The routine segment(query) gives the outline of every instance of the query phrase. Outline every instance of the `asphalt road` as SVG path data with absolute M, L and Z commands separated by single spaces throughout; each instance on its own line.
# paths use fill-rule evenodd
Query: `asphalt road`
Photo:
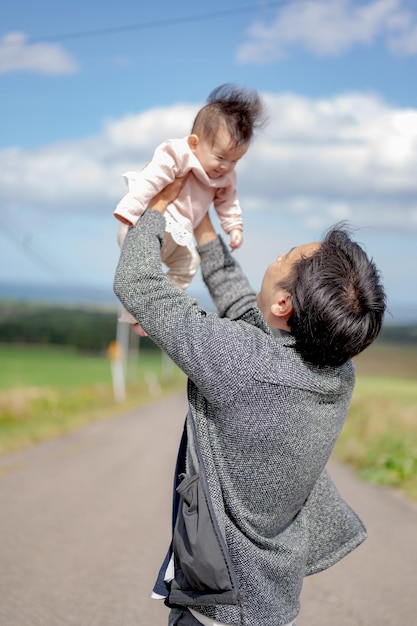
M 169 538 L 172 472 L 186 408 L 185 396 L 178 395 L 114 419 L 97 423 L 64 437 L 0 458 L 0 626 L 164 626 L 167 622 L 167 610 L 161 602 L 150 599 L 150 591 Z M 331 569 L 305 581 L 298 626 L 410 626 L 417 623 L 417 507 L 395 492 L 359 483 L 347 468 L 331 463 L 330 470 L 342 494 L 365 521 L 370 537 L 364 545 Z

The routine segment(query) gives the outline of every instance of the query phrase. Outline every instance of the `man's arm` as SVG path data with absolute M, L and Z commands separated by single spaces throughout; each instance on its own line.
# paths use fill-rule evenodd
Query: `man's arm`
M 197 301 L 172 285 L 163 272 L 160 256 L 160 249 L 165 227 L 165 218 L 156 210 L 148 209 L 140 219 L 137 225 L 129 230 L 121 254 L 114 281 L 114 290 L 123 305 L 137 320 L 153 341 L 168 354 L 171 358 L 202 391 L 209 401 L 216 403 L 229 402 L 234 395 L 240 393 L 247 382 L 248 354 L 256 354 L 255 339 L 249 325 L 219 318 L 216 314 L 207 312 L 198 305 Z
M 256 306 L 256 295 L 250 286 L 239 265 L 232 256 L 221 239 L 216 235 L 208 213 L 194 232 L 199 248 L 203 278 L 209 290 L 211 296 L 221 317 L 237 318 L 249 309 Z

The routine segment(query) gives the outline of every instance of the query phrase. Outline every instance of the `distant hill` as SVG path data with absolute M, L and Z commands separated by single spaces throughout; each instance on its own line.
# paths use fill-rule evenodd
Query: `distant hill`
M 7 283 L 0 281 L 0 301 L 12 301 L 38 303 L 42 304 L 69 305 L 73 306 L 80 305 L 112 306 L 117 308 L 117 300 L 111 289 L 101 288 L 67 285 L 63 286 L 42 284 Z
M 44 304 L 71 306 L 78 306 L 93 305 L 97 307 L 112 307 L 117 308 L 118 302 L 112 290 L 112 284 L 107 288 L 101 287 L 73 285 L 65 286 L 42 284 L 32 284 L 0 282 L 0 301 L 17 301 Z M 417 304 L 399 303 L 389 303 L 389 312 L 386 316 L 385 325 L 417 325 Z M 213 304 L 207 292 L 201 287 L 194 287 L 192 284 L 188 291 L 191 296 L 196 297 L 201 305 L 208 310 L 214 310 Z
M 91 306 L 108 308 L 113 307 L 116 309 L 118 305 L 118 301 L 112 290 L 111 284 L 108 289 L 104 288 L 87 287 L 79 286 L 62 286 L 39 284 L 10 283 L 0 282 L 0 302 L 21 302 L 47 305 L 47 304 L 59 306 Z M 191 287 L 188 292 L 191 296 L 196 297 L 201 305 L 208 310 L 214 310 L 213 304 L 207 292 L 203 290 L 193 290 Z
M 62 300 L 58 303 L 47 300 L 43 302 L 18 299 L 16 292 L 14 298 L 0 300 L 0 343 L 67 345 L 83 350 L 99 351 L 106 349 L 115 336 L 117 321 L 117 309 L 115 300 L 110 306 L 105 298 L 99 303 L 90 291 L 84 302 L 74 304 L 75 300 L 85 293 L 71 293 L 71 303 L 67 292 L 67 301 Z M 385 324 L 377 341 L 417 349 L 417 324 L 392 324 Z M 155 348 L 151 341 L 142 342 L 142 347 Z M 206 303 L 205 308 L 210 310 L 210 303 Z M 46 293 L 44 297 L 51 298 L 51 294 Z

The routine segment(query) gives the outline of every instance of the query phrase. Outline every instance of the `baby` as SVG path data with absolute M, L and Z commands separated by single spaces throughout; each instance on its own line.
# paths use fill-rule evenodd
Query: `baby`
M 255 129 L 262 126 L 265 120 L 263 103 L 257 92 L 239 88 L 233 85 L 225 84 L 212 91 L 205 106 L 197 113 L 189 137 L 168 140 L 156 148 L 152 160 L 139 172 L 128 172 L 123 175 L 128 185 L 129 191 L 118 204 L 114 214 L 121 223 L 118 235 L 119 246 L 122 246 L 128 228 L 135 224 L 154 196 L 176 178 L 187 176 L 184 184 L 176 199 L 165 211 L 166 228 L 160 257 L 168 269 L 167 275 L 175 286 L 183 290 L 189 285 L 199 266 L 199 256 L 195 247 L 193 233 L 212 203 L 223 228 L 230 238 L 230 246 L 233 251 L 242 244 L 243 223 L 241 210 L 237 196 L 235 166 L 248 150 Z M 139 335 L 145 334 L 134 318 L 125 309 L 119 320 L 130 324 Z

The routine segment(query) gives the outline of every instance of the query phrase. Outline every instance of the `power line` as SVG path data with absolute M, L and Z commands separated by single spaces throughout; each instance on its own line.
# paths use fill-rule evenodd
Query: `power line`
M 49 41 L 61 41 L 73 39 L 78 39 L 124 33 L 131 31 L 145 30 L 167 26 L 171 26 L 193 22 L 219 19 L 223 17 L 230 17 L 241 14 L 259 11 L 259 6 L 250 5 L 234 9 L 226 9 L 208 13 L 200 14 L 196 14 L 180 17 L 174 17 L 133 24 L 96 29 L 85 31 L 80 31 L 58 34 L 41 36 L 27 39 L 29 43 L 39 43 Z M 262 8 L 270 9 L 287 4 L 292 0 L 279 0 L 270 2 Z
M 53 275 L 56 279 L 60 280 L 60 276 L 58 275 L 56 266 L 46 260 L 37 252 L 31 248 L 30 243 L 26 238 L 22 239 L 7 225 L 2 221 L 0 221 L 0 226 L 3 230 L 9 240 L 13 245 L 16 248 L 32 261 L 36 265 L 42 269 Z

